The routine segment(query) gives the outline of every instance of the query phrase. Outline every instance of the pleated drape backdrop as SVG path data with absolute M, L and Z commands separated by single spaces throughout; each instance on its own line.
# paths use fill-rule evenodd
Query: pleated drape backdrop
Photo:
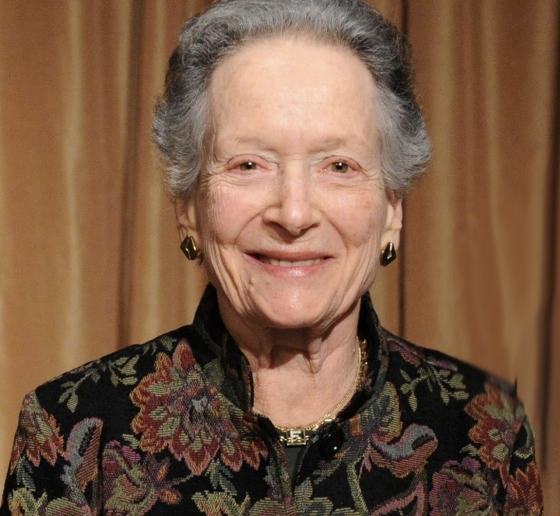
M 55 375 L 129 344 L 143 341 L 190 321 L 205 282 L 204 275 L 180 254 L 173 210 L 160 189 L 158 159 L 149 136 L 154 99 L 162 90 L 166 63 L 183 21 L 210 3 L 203 0 L 0 0 L 0 477 L 6 471 L 23 394 Z M 399 260 L 381 273 L 374 287 L 375 304 L 383 322 L 390 329 L 419 344 L 434 347 L 481 366 L 516 383 L 537 433 L 540 464 L 545 482 L 547 515 L 560 515 L 560 108 L 560 0 L 371 0 L 410 37 L 415 55 L 419 98 L 427 118 L 434 149 L 428 176 L 405 201 L 405 230 Z

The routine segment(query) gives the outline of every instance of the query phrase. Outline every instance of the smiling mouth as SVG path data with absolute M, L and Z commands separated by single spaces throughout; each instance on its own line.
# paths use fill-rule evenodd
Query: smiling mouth
M 285 260 L 280 260 L 272 258 L 262 255 L 256 255 L 257 259 L 263 263 L 270 264 L 276 266 L 289 268 L 290 267 L 299 267 L 317 265 L 325 260 L 322 258 L 313 259 L 305 260 L 291 261 Z

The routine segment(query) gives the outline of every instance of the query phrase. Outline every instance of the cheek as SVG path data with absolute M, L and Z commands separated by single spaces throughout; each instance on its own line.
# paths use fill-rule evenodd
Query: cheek
M 217 199 L 212 202 L 208 202 L 206 206 L 206 222 L 203 237 L 209 245 L 217 243 L 225 243 L 230 240 L 235 230 L 235 221 L 232 217 L 233 213 L 232 204 L 229 200 L 222 200 L 221 198 L 219 203 Z
M 209 245 L 216 244 L 227 246 L 236 242 L 244 228 L 249 222 L 254 214 L 254 208 L 239 189 L 231 188 L 222 185 L 218 186 L 217 185 L 210 189 L 203 202 L 202 209 L 205 213 L 203 229 L 203 238 Z
M 337 224 L 339 228 L 344 228 L 343 231 L 349 241 L 356 246 L 371 245 L 375 246 L 380 239 L 385 225 L 386 217 L 386 201 L 382 198 L 369 192 L 369 195 L 358 196 L 351 198 L 340 198 L 331 212 L 338 222 Z

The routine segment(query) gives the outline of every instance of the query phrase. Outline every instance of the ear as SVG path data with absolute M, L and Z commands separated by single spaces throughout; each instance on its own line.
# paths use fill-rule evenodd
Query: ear
M 177 226 L 181 240 L 183 240 L 188 234 L 194 238 L 196 244 L 200 245 L 200 241 L 198 227 L 195 202 L 192 196 L 189 200 L 177 200 L 175 203 L 175 210 Z
M 398 249 L 400 241 L 400 233 L 402 228 L 403 216 L 402 198 L 395 195 L 395 194 L 391 192 L 387 194 L 387 209 L 385 225 L 381 238 L 381 250 L 383 250 L 389 242 L 393 242 L 395 249 Z

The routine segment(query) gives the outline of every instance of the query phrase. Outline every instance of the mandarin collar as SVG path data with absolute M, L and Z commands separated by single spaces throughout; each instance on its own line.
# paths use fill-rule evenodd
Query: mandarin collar
M 247 359 L 225 326 L 220 315 L 216 290 L 210 283 L 206 288 L 190 328 L 196 335 L 189 335 L 189 342 L 196 358 L 211 384 L 234 404 L 246 412 L 251 411 L 253 400 L 253 384 L 251 370 Z M 366 338 L 367 342 L 369 374 L 361 390 L 357 392 L 344 410 L 339 414 L 339 418 L 344 419 L 351 417 L 362 408 L 375 392 L 379 392 L 384 381 L 388 359 L 388 348 L 385 338 L 385 331 L 381 327 L 373 306 L 370 295 L 366 293 L 361 299 L 358 332 L 360 338 Z M 215 362 L 217 358 L 221 367 L 205 367 L 212 362 Z

